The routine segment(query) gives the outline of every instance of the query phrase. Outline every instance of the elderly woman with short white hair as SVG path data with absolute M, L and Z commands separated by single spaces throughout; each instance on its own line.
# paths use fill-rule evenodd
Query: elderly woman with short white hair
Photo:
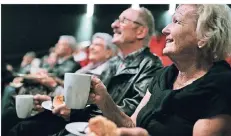
M 90 97 L 93 102 L 102 110 L 104 116 L 116 123 L 118 127 L 128 127 L 118 129 L 118 133 L 122 136 L 139 136 L 148 134 L 155 136 L 231 136 L 231 69 L 225 60 L 231 53 L 231 9 L 226 5 L 200 5 L 180 5 L 176 10 L 171 23 L 166 26 L 162 31 L 166 38 L 166 45 L 162 53 L 166 55 L 175 63 L 173 65 L 161 69 L 155 76 L 145 96 L 131 118 L 120 111 L 111 98 L 102 82 L 98 78 L 94 77 L 92 81 L 93 92 Z M 128 128 L 137 126 L 142 128 Z
M 109 62 L 108 60 L 114 56 L 117 55 L 118 49 L 116 45 L 112 43 L 112 36 L 106 33 L 105 33 L 97 32 L 99 33 L 95 33 L 92 37 L 92 42 L 89 48 L 89 59 L 90 63 L 86 66 L 75 72 L 78 73 L 84 73 L 100 76 L 103 71 L 109 66 Z

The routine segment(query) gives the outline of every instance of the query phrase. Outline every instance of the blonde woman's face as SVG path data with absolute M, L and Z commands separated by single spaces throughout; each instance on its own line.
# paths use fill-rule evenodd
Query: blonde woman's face
M 181 5 L 181 6 L 177 8 L 172 18 L 172 22 L 165 27 L 162 31 L 162 33 L 166 35 L 166 45 L 164 49 L 163 50 L 163 54 L 164 54 L 171 57 L 172 56 L 176 57 L 177 56 L 183 57 L 186 55 L 193 55 L 194 51 L 197 47 L 196 24 L 196 17 L 195 12 L 196 14 L 196 8 L 192 5 Z

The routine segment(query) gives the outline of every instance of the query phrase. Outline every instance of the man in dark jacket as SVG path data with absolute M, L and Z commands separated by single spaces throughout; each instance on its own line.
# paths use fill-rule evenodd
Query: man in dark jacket
M 74 37 L 72 36 L 66 35 L 62 35 L 64 36 L 60 36 L 58 43 L 56 45 L 55 49 L 55 53 L 56 53 L 58 57 L 58 61 L 57 63 L 51 71 L 51 73 L 55 73 L 56 76 L 63 79 L 64 78 L 64 74 L 68 72 L 74 72 L 79 69 L 81 68 L 80 64 L 75 62 L 73 57 L 72 55 L 73 53 L 76 49 L 76 42 Z
M 112 41 L 120 48 L 121 52 L 118 56 L 111 59 L 111 66 L 107 70 L 102 73 L 101 78 L 107 87 L 107 89 L 115 102 L 127 115 L 131 115 L 135 110 L 137 106 L 146 92 L 148 85 L 151 80 L 157 69 L 161 69 L 162 65 L 159 58 L 150 53 L 149 48 L 145 45 L 147 45 L 152 34 L 154 30 L 154 20 L 152 15 L 150 11 L 145 8 L 141 8 L 137 10 L 130 8 L 125 10 L 115 22 L 113 22 L 112 27 L 115 34 Z M 44 117 L 38 117 L 34 120 L 29 120 L 22 122 L 18 124 L 11 130 L 10 135 L 22 134 L 33 135 L 45 135 L 52 134 L 50 126 L 52 125 L 46 121 L 45 118 L 50 118 L 48 111 L 44 111 Z M 61 106 L 54 109 L 53 113 L 66 119 L 68 118 L 69 122 L 78 121 L 86 121 L 93 116 L 97 115 L 101 113 L 95 105 L 91 105 L 82 110 L 72 110 L 68 109 L 65 105 L 61 105 Z M 35 100 L 40 100 L 40 103 L 45 100 L 51 99 L 49 97 L 38 95 Z M 40 124 L 46 124 L 45 127 L 34 129 L 34 128 L 38 126 L 43 126 Z M 34 133 L 30 133 L 30 132 L 33 129 Z

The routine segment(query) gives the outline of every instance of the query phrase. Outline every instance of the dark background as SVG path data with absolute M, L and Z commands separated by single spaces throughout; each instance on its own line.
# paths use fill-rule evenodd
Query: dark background
M 45 55 L 50 47 L 55 45 L 60 35 L 72 35 L 78 38 L 80 43 L 82 37 L 76 36 L 76 33 L 79 29 L 80 20 L 81 16 L 86 13 L 86 5 L 24 5 L 10 5 L 2 4 L 1 7 L 1 27 L 2 29 L 1 34 L 2 60 L 2 64 L 9 63 L 15 65 L 19 65 L 24 54 L 29 51 L 35 51 L 40 58 Z M 106 32 L 112 34 L 111 24 L 120 14 L 124 10 L 130 7 L 132 5 L 128 4 L 126 5 L 95 5 L 94 15 L 93 22 L 93 33 L 98 32 Z M 159 33 L 161 30 L 165 25 L 167 23 L 165 17 L 164 19 L 162 15 L 168 10 L 169 5 L 160 5 L 151 4 L 147 5 L 140 5 L 149 9 L 153 14 L 155 18 L 156 28 Z M 89 40 L 88 38 L 83 40 Z

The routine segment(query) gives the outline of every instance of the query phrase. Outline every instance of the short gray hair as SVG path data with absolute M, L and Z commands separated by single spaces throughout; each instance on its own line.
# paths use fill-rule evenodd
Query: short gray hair
M 150 39 L 152 36 L 155 30 L 154 16 L 152 14 L 147 8 L 142 7 L 138 10 L 140 10 L 139 14 L 140 13 L 138 18 L 139 18 L 143 25 L 147 27 L 148 29 L 148 33 L 144 40 L 144 44 L 147 45 L 149 44 Z
M 213 62 L 221 60 L 223 60 L 227 57 L 231 55 L 231 12 L 230 8 L 226 5 L 222 5 L 218 4 L 217 5 L 207 4 L 198 4 L 197 6 L 196 4 L 197 12 L 197 16 L 198 16 L 196 32 L 197 32 L 198 39 L 199 39 L 206 43 L 204 45 L 201 49 L 203 57 Z
M 112 36 L 111 35 L 107 33 L 98 32 L 96 33 L 92 36 L 92 41 L 97 38 L 100 38 L 104 40 L 105 41 L 105 45 L 106 49 L 111 49 L 114 55 L 115 54 L 116 54 L 118 50 L 118 47 L 114 44 L 112 42 Z
M 36 57 L 36 53 L 32 51 L 28 52 L 23 56 L 26 56 L 34 58 Z
M 76 40 L 74 36 L 68 35 L 63 35 L 59 37 L 59 40 L 63 40 L 67 41 L 68 45 L 74 50 L 76 49 Z

